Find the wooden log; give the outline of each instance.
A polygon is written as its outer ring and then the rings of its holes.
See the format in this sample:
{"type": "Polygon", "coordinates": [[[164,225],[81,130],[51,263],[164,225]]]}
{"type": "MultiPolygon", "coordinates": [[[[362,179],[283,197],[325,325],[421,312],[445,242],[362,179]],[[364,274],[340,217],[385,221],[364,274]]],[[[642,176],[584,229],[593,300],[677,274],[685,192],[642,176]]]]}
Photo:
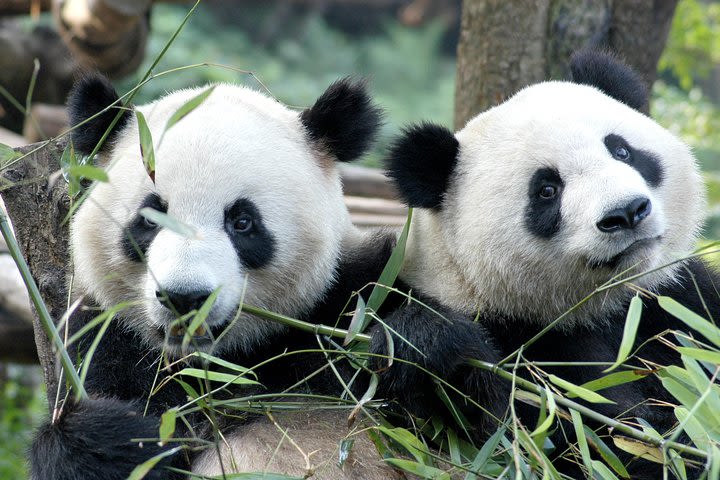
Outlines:
{"type": "Polygon", "coordinates": [[[340,168],[345,195],[353,196],[383,198],[388,199],[394,199],[398,198],[397,194],[389,179],[379,170],[351,165],[342,165],[340,168]]]}
{"type": "Polygon", "coordinates": [[[26,118],[23,130],[23,135],[26,140],[25,144],[43,141],[47,139],[56,137],[63,133],[68,129],[69,123],[69,119],[65,105],[51,105],[43,103],[37,103],[32,105],[30,111],[30,115],[26,118]]]}
{"type": "Polygon", "coordinates": [[[1,127],[0,128],[0,143],[15,148],[24,145],[28,143],[24,138],[24,137],[16,133],[1,127]]]}
{"type": "Polygon", "coordinates": [[[52,2],[52,0],[4,0],[0,2],[0,16],[13,15],[31,15],[35,16],[42,12],[50,10],[52,2]]]}

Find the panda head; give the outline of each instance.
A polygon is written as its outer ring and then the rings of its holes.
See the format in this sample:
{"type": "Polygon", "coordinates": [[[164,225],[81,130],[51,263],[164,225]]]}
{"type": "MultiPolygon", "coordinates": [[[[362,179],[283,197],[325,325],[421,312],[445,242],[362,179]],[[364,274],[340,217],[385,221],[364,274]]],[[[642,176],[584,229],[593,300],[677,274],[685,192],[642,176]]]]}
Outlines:
{"type": "Polygon", "coordinates": [[[182,330],[171,326],[178,317],[198,309],[213,292],[219,292],[206,321],[207,328],[195,332],[192,344],[204,350],[214,343],[215,352],[236,348],[249,350],[283,328],[276,324],[237,313],[241,302],[291,316],[302,315],[321,299],[332,282],[343,242],[351,241],[355,232],[345,207],[336,163],[355,160],[369,148],[379,127],[382,113],[373,104],[363,84],[344,79],[331,85],[312,107],[298,113],[249,88],[218,84],[204,102],[163,133],[169,118],[189,100],[205,90],[201,88],[174,92],[154,102],[135,109],[143,113],[153,137],[156,163],[154,182],[145,170],[141,155],[137,119],[132,110],[113,110],[94,116],[119,97],[104,78],[92,77],[79,81],[68,100],[72,124],[84,123],[74,131],[72,141],[79,152],[89,154],[120,112],[120,117],[100,150],[99,161],[106,169],[110,182],[96,184],[73,218],[71,232],[74,275],[71,284],[75,292],[90,296],[105,310],[125,302],[131,302],[121,315],[122,321],[152,348],[165,344],[172,355],[181,353],[182,330]],[[155,224],[139,213],[146,206],[161,212],[188,228],[189,234],[155,224]]]}
{"type": "MultiPolygon", "coordinates": [[[[411,207],[417,207],[404,270],[404,279],[421,290],[471,314],[480,310],[542,322],[552,321],[618,273],[650,272],[673,261],[693,250],[704,210],[704,190],[696,162],[688,147],[637,109],[647,104],[646,88],[634,72],[608,54],[587,51],[572,58],[573,82],[551,81],[529,86],[498,106],[478,115],[456,134],[430,123],[409,127],[396,142],[387,161],[388,174],[394,179],[403,198],[411,207]]],[[[573,318],[597,321],[622,305],[632,291],[616,287],[594,297],[573,318]]],[[[634,284],[650,290],[677,277],[681,273],[674,264],[633,280],[634,284]]]]}

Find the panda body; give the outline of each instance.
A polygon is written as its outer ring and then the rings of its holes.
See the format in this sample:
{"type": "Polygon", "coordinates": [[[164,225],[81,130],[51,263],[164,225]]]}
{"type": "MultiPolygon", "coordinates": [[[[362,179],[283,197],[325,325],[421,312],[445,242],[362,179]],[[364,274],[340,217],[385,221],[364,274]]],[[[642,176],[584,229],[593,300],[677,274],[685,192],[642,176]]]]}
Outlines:
{"type": "MultiPolygon", "coordinates": [[[[72,358],[84,357],[97,333],[104,333],[92,359],[85,384],[91,399],[65,402],[58,420],[41,426],[35,436],[30,461],[33,479],[125,479],[137,465],[176,446],[130,440],[158,437],[159,416],[167,409],[188,403],[186,391],[170,379],[185,363],[164,369],[163,355],[175,362],[194,351],[202,351],[246,367],[252,367],[262,385],[215,393],[218,398],[282,392],[298,383],[300,392],[338,395],[342,390],[333,376],[317,375],[303,383],[304,378],[326,363],[322,355],[293,355],[295,350],[318,349],[316,337],[240,312],[241,302],[297,318],[336,325],[352,293],[378,277],[392,249],[395,237],[389,232],[361,232],[352,225],[344,202],[336,162],[354,160],[368,150],[382,118],[362,84],[343,79],[330,86],[313,106],[298,114],[250,88],[217,84],[204,102],[167,129],[168,121],[179,108],[207,89],[177,91],[136,110],[144,116],[154,141],[155,169],[152,176],[142,164],[138,123],[132,109],[105,109],[119,98],[110,84],[100,76],[80,80],[69,100],[71,123],[77,126],[72,139],[78,153],[89,154],[108,130],[108,139],[100,149],[98,161],[108,174],[109,182],[95,184],[71,221],[71,248],[74,268],[70,283],[71,295],[82,302],[69,319],[71,333],[88,325],[100,311],[124,306],[108,325],[98,325],[70,348],[72,358]],[[185,331],[176,327],[176,319],[199,309],[214,291],[218,295],[201,330],[194,331],[187,345],[185,331]],[[166,214],[175,224],[162,225],[140,213],[146,207],[166,214]]],[[[273,452],[259,449],[260,439],[243,434],[243,421],[227,424],[229,434],[222,439],[248,453],[249,467],[271,460],[273,452]]],[[[197,454],[190,448],[165,457],[145,478],[185,478],[162,468],[170,465],[187,471],[197,454]]],[[[213,434],[206,417],[191,414],[176,426],[175,437],[195,435],[211,440],[213,434]]],[[[371,468],[365,478],[392,478],[392,471],[365,448],[359,454],[371,468]]],[[[263,419],[249,414],[249,425],[260,425],[263,419]]],[[[207,456],[202,468],[213,468],[213,459],[207,456]]]]}
{"type": "MultiPolygon", "coordinates": [[[[606,53],[584,52],[572,59],[573,82],[547,82],[529,86],[505,102],[477,116],[456,134],[432,124],[411,125],[396,141],[387,159],[387,168],[406,204],[415,208],[401,276],[404,289],[420,300],[457,312],[448,322],[414,303],[400,307],[386,319],[399,336],[407,339],[425,354],[421,357],[408,348],[395,349],[398,357],[416,361],[447,379],[454,379],[458,388],[487,409],[486,413],[458,401],[481,438],[494,432],[511,398],[509,386],[493,374],[463,365],[468,357],[495,363],[522,349],[523,359],[539,362],[605,362],[599,366],[542,366],[543,370],[579,385],[604,376],[603,370],[616,360],[630,299],[640,294],[644,307],[636,342],[638,371],[681,362],[678,353],[656,339],[670,330],[686,331],[688,327],[660,307],[655,296],[670,296],[703,317],[720,317],[719,276],[699,259],[683,259],[693,251],[705,208],[704,188],[696,161],[686,145],[637,110],[647,103],[647,91],[636,74],[606,53]],[[557,318],[559,322],[531,345],[524,345],[557,318]]],[[[593,409],[612,417],[642,417],[662,432],[676,423],[672,409],[656,405],[654,400],[673,402],[656,377],[651,376],[599,392],[617,403],[592,405],[593,409]]],[[[398,393],[416,384],[430,386],[421,373],[393,367],[383,375],[398,393]]],[[[617,452],[628,463],[632,478],[661,478],[661,466],[617,452]]],[[[531,429],[538,415],[536,408],[516,401],[515,408],[524,424],[531,429]]],[[[555,465],[572,478],[583,477],[581,460],[555,465]]],[[[563,453],[568,443],[559,427],[552,438],[558,453],[563,453]]],[[[518,369],[519,374],[533,378],[533,373],[518,369]]]]}

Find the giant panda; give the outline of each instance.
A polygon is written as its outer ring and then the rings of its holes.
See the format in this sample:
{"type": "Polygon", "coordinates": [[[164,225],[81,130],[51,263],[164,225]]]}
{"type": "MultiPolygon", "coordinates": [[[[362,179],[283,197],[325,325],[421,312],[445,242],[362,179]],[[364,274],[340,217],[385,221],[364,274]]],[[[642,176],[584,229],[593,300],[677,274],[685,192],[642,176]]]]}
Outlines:
{"type": "MultiPolygon", "coordinates": [[[[242,395],[283,392],[326,363],[322,355],[291,355],[294,350],[319,349],[315,335],[295,332],[279,324],[239,312],[240,301],[291,317],[335,325],[354,291],[377,279],[392,249],[395,236],[388,232],[361,232],[352,225],[344,204],[337,164],[357,159],[369,148],[379,128],[382,112],[371,100],[364,83],[345,79],[333,83],[310,108],[297,112],[252,89],[219,83],[202,102],[169,128],[165,128],[174,114],[207,89],[199,88],[173,92],[145,106],[119,108],[117,93],[106,79],[92,74],[77,83],[68,101],[74,151],[87,155],[102,141],[97,163],[104,167],[110,181],[95,183],[71,220],[72,275],[69,281],[70,297],[80,301],[69,319],[70,335],[87,326],[102,311],[125,305],[107,325],[98,325],[70,348],[71,356],[79,361],[92,348],[94,352],[85,382],[90,399],[61,403],[58,418],[39,427],[34,440],[30,460],[33,479],[125,479],[136,466],[158,454],[167,454],[144,478],[185,478],[165,466],[206,471],[214,468],[211,456],[196,461],[193,448],[174,452],[175,443],[158,444],[159,416],[169,408],[187,404],[187,393],[174,381],[149,394],[185,365],[177,361],[192,351],[202,351],[249,368],[287,352],[288,356],[253,370],[263,387],[243,391],[242,395]],[[184,330],[175,320],[201,308],[212,292],[219,292],[203,326],[192,333],[190,344],[183,347],[184,330]],[[137,112],[142,112],[154,140],[155,171],[146,170],[141,155],[137,112]],[[139,213],[146,207],[162,212],[189,231],[162,225],[139,213]],[[91,344],[97,333],[103,334],[97,348],[91,344]]],[[[336,468],[316,478],[394,478],[394,472],[368,457],[349,473],[336,468]]],[[[209,423],[199,414],[177,422],[176,439],[196,435],[211,440],[209,423]]],[[[273,452],[266,453],[261,435],[246,440],[246,451],[255,453],[246,465],[266,466],[273,452]]],[[[311,393],[341,393],[339,383],[327,375],[316,375],[311,383],[311,393]]],[[[338,444],[344,430],[335,424],[318,434],[321,449],[338,444]]],[[[243,431],[243,421],[235,421],[221,440],[230,442],[243,431]]],[[[352,452],[359,457],[374,447],[360,437],[352,452]]]]}
{"type": "MultiPolygon", "coordinates": [[[[385,165],[403,200],[414,212],[398,287],[427,303],[455,311],[452,321],[441,319],[418,302],[407,302],[384,319],[399,337],[415,339],[417,351],[395,340],[395,355],[412,361],[455,382],[459,389],[497,415],[506,411],[510,397],[509,385],[491,373],[466,366],[467,357],[493,362],[508,356],[562,315],[558,325],[522,351],[523,358],[537,362],[607,362],[583,367],[541,367],[546,371],[578,385],[600,377],[618,353],[629,302],[638,293],[644,304],[636,344],[639,369],[680,362],[675,350],[653,338],[674,330],[686,331],[688,327],[658,306],[656,295],[668,295],[705,318],[720,318],[719,276],[699,258],[682,259],[694,251],[705,208],[704,186],[696,161],[688,146],[641,112],[648,102],[648,92],[638,75],[608,52],[584,51],[571,58],[572,81],[548,81],[528,86],[500,104],[474,117],[457,134],[431,122],[411,125],[394,142],[385,165]],[[588,297],[597,287],[631,277],[631,281],[588,297]]],[[[674,425],[673,408],[654,406],[654,400],[675,402],[653,376],[599,392],[616,404],[592,404],[592,408],[612,417],[642,417],[662,433],[674,425]]],[[[422,371],[395,364],[383,374],[397,396],[409,389],[426,394],[433,384],[422,371]]],[[[659,465],[625,457],[633,478],[663,478],[659,465]]],[[[474,407],[467,409],[481,436],[493,433],[498,424],[493,416],[474,407]]],[[[516,401],[516,410],[529,429],[534,428],[538,410],[516,401]]],[[[585,475],[580,466],[560,461],[561,469],[574,479],[585,475]]],[[[558,453],[566,448],[560,428],[553,437],[558,453]]],[[[373,349],[379,353],[384,347],[376,341],[373,349]]],[[[575,442],[570,425],[569,442],[575,442]]]]}

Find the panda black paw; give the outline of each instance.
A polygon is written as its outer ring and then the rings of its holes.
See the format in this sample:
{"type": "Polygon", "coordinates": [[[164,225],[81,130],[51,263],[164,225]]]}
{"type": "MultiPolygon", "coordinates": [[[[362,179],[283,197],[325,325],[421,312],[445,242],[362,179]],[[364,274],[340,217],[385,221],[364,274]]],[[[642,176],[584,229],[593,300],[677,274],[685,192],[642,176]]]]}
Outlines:
{"type": "MultiPolygon", "coordinates": [[[[135,467],[169,448],[152,441],[140,442],[131,439],[158,438],[159,418],[150,416],[145,417],[137,404],[114,399],[96,398],[83,400],[76,403],[68,402],[56,422],[43,424],[36,432],[30,452],[31,478],[54,480],[74,479],[99,480],[125,479],[135,467]]],[[[170,478],[164,468],[171,461],[167,458],[160,461],[144,478],[154,480],[170,478]]]]}
{"type": "Polygon", "coordinates": [[[384,318],[385,323],[393,330],[392,339],[393,354],[390,355],[388,335],[382,325],[377,325],[372,329],[371,355],[371,367],[380,374],[379,393],[389,399],[396,399],[401,406],[415,415],[426,418],[436,414],[446,417],[452,416],[446,402],[447,398],[476,424],[486,422],[488,410],[494,413],[501,411],[507,403],[509,387],[491,372],[472,367],[465,362],[470,358],[496,363],[500,357],[487,331],[480,325],[450,311],[441,310],[442,317],[416,302],[400,308],[384,318]],[[438,386],[443,386],[448,395],[445,401],[438,394],[438,386]]]}

